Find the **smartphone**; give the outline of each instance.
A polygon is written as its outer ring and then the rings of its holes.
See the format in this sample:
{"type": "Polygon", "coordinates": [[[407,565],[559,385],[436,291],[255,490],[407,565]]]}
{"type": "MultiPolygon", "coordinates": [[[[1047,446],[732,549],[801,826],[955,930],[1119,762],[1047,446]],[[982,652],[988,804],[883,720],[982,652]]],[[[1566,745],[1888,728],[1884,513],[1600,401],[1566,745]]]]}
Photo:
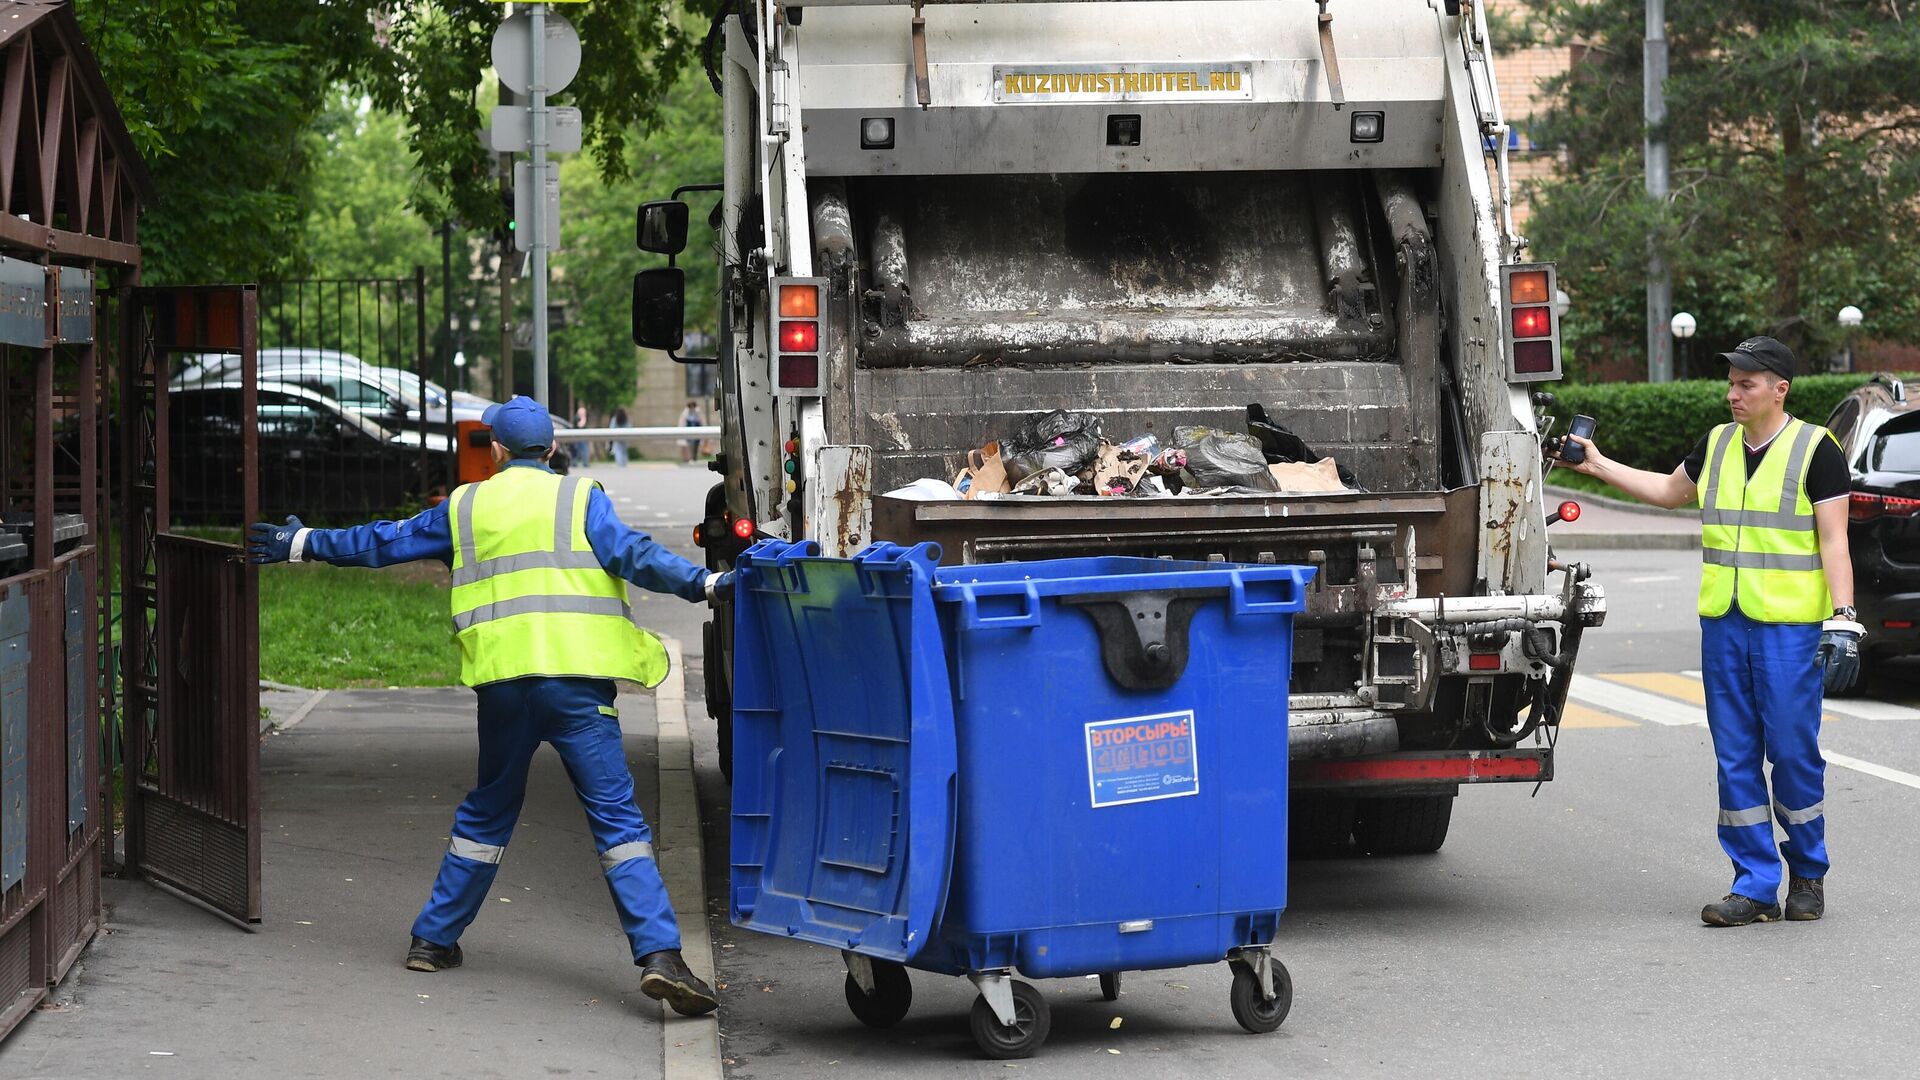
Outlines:
{"type": "MultiPolygon", "coordinates": [[[[1570,439],[1563,439],[1559,451],[1559,461],[1565,464],[1578,464],[1584,462],[1584,447],[1570,439]]],[[[1576,435],[1590,440],[1596,428],[1596,422],[1594,418],[1584,415],[1575,415],[1572,420],[1569,429],[1569,435],[1576,435]]]]}

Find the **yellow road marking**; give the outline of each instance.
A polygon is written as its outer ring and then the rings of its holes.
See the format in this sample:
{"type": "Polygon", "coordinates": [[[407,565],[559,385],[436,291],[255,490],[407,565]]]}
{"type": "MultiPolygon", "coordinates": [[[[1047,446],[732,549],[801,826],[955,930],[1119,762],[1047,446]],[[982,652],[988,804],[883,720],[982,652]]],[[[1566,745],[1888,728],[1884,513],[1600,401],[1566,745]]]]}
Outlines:
{"type": "MultiPolygon", "coordinates": [[[[1611,673],[1598,675],[1600,679],[1654,693],[1672,699],[1684,701],[1705,708],[1704,685],[1698,678],[1679,674],[1659,672],[1636,672],[1632,673],[1611,673]]],[[[1823,713],[1823,723],[1835,721],[1836,716],[1831,713],[1823,713]]]]}
{"type": "Polygon", "coordinates": [[[1640,726],[1637,722],[1610,714],[1569,700],[1563,710],[1560,727],[1565,728],[1619,728],[1640,726]]]}

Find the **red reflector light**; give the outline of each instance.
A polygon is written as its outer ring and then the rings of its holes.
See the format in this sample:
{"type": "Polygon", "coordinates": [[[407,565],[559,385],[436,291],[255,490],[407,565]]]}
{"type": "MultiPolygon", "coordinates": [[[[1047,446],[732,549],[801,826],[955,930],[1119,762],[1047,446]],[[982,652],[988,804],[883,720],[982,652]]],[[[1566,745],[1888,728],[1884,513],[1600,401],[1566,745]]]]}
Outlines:
{"type": "Polygon", "coordinates": [[[1367,760],[1338,760],[1303,762],[1294,772],[1294,779],[1330,783],[1369,781],[1384,782],[1425,780],[1463,782],[1530,780],[1543,778],[1545,761],[1538,756],[1514,757],[1467,756],[1463,752],[1460,756],[1391,758],[1367,760]]]}
{"type": "Polygon", "coordinates": [[[818,349],[819,328],[816,323],[803,321],[783,321],[780,326],[780,343],[782,350],[796,352],[812,352],[818,349]]]}
{"type": "Polygon", "coordinates": [[[800,441],[796,438],[789,438],[783,445],[784,452],[789,455],[798,454],[800,447],[800,441]]]}
{"type": "Polygon", "coordinates": [[[1552,372],[1554,365],[1552,341],[1540,340],[1518,342],[1514,344],[1513,370],[1518,374],[1552,372]]]}
{"type": "Polygon", "coordinates": [[[1509,277],[1509,301],[1514,304],[1542,304],[1550,302],[1552,298],[1548,290],[1548,273],[1542,270],[1512,273],[1509,277]]]}
{"type": "Polygon", "coordinates": [[[1920,511],[1920,499],[1889,496],[1883,496],[1881,500],[1882,512],[1891,516],[1911,516],[1920,511]]]}
{"type": "Polygon", "coordinates": [[[1569,500],[1561,503],[1558,509],[1560,521],[1568,522],[1577,521],[1581,515],[1581,506],[1575,501],[1569,500]]]}
{"type": "Polygon", "coordinates": [[[1469,656],[1469,669],[1476,671],[1498,671],[1501,666],[1501,656],[1497,653],[1474,653],[1469,656]]]}
{"type": "Polygon", "coordinates": [[[1513,334],[1515,338],[1541,338],[1550,337],[1552,333],[1552,312],[1551,307],[1533,307],[1515,308],[1512,312],[1512,320],[1513,334]]]}
{"type": "Polygon", "coordinates": [[[732,530],[735,536],[740,539],[749,539],[753,535],[754,525],[751,520],[744,518],[735,518],[732,523],[732,530]]]}
{"type": "Polygon", "coordinates": [[[782,354],[779,359],[778,374],[778,385],[783,388],[817,388],[819,384],[819,357],[815,355],[800,355],[782,354]]]}
{"type": "Polygon", "coordinates": [[[811,285],[788,285],[779,286],[779,314],[783,317],[813,318],[819,315],[818,294],[818,287],[811,285]]]}
{"type": "Polygon", "coordinates": [[[1912,620],[1890,620],[1883,620],[1883,628],[1888,629],[1910,630],[1915,626],[1912,620]]]}
{"type": "Polygon", "coordinates": [[[1850,495],[1849,506],[1849,519],[1855,521],[1865,521],[1879,516],[1881,512],[1881,500],[1879,496],[1865,493],[1855,492],[1850,495]]]}

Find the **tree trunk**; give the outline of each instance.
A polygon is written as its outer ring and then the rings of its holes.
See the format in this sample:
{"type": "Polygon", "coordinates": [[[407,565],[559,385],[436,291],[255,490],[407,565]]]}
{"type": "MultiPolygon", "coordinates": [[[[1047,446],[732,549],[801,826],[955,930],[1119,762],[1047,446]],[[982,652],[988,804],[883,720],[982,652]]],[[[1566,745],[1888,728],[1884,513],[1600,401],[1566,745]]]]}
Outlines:
{"type": "Polygon", "coordinates": [[[1773,302],[1774,314],[1773,333],[1805,361],[1808,336],[1802,301],[1803,261],[1808,255],[1806,226],[1810,216],[1804,150],[1805,134],[1798,110],[1791,105],[1781,111],[1780,124],[1783,195],[1780,211],[1781,240],[1776,257],[1776,276],[1773,302]]]}

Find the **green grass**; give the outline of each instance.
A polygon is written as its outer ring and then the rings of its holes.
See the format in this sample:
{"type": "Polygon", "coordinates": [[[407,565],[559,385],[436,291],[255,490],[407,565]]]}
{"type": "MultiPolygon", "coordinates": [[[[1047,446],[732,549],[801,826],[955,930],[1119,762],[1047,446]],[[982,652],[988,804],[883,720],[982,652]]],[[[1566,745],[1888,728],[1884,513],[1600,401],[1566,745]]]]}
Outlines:
{"type": "Polygon", "coordinates": [[[376,571],[309,564],[282,564],[263,567],[260,576],[260,670],[262,678],[310,688],[458,685],[459,655],[452,636],[447,585],[413,567],[376,571]]]}

